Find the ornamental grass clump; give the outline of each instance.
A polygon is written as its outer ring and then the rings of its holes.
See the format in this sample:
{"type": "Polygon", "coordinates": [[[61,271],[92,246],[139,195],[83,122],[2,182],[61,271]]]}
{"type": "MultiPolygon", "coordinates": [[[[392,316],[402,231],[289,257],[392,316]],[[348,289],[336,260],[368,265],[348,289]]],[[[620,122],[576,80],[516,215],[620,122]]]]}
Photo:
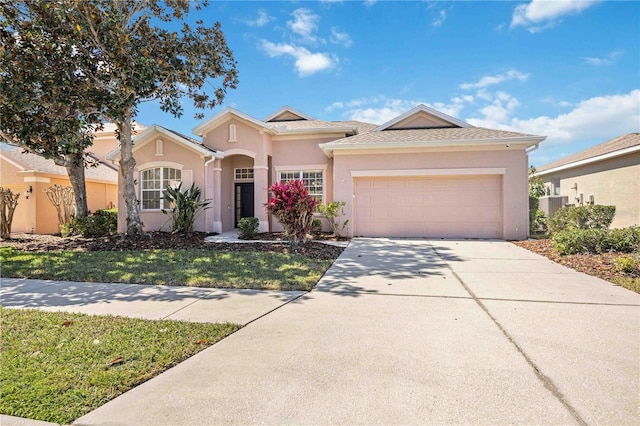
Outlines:
{"type": "Polygon", "coordinates": [[[305,242],[311,229],[313,214],[316,210],[318,204],[318,200],[309,194],[302,181],[298,180],[294,180],[286,182],[275,182],[268,188],[272,195],[268,203],[264,204],[268,213],[273,215],[283,227],[286,235],[293,245],[305,242]]]}

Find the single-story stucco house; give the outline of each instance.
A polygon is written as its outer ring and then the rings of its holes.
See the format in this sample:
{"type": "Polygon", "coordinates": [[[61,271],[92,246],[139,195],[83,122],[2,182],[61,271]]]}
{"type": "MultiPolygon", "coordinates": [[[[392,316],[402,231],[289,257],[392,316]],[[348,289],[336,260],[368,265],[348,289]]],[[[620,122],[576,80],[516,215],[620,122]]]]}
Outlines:
{"type": "MultiPolygon", "coordinates": [[[[154,125],[134,137],[134,155],[137,165],[136,175],[142,219],[147,230],[168,229],[162,196],[163,188],[182,182],[184,189],[194,182],[213,203],[196,222],[196,230],[220,233],[234,229],[242,217],[258,217],[260,231],[280,230],[280,226],[265,212],[269,186],[273,181],[299,179],[320,202],[346,201],[344,220],[349,220],[348,234],[352,236],[441,237],[524,239],[528,236],[528,154],[546,137],[476,127],[423,105],[419,106],[379,126],[355,121],[325,121],[316,119],[287,106],[261,120],[233,108],[227,108],[193,128],[197,139],[154,125]]],[[[119,231],[126,230],[125,212],[122,208],[119,215],[119,231]]],[[[120,153],[115,149],[106,156],[117,164],[120,153]]]]}
{"type": "MultiPolygon", "coordinates": [[[[640,133],[629,133],[545,165],[537,169],[536,175],[543,179],[549,196],[541,198],[541,206],[554,206],[554,203],[545,202],[546,198],[551,199],[561,197],[570,204],[576,205],[595,204],[616,206],[616,213],[612,226],[616,228],[640,225],[640,133]]],[[[548,215],[554,211],[544,211],[548,215]]]]}
{"type": "MultiPolygon", "coordinates": [[[[48,160],[35,154],[25,153],[23,149],[6,143],[0,143],[0,186],[8,188],[14,192],[21,194],[13,217],[12,232],[21,233],[53,234],[60,232],[56,209],[47,197],[45,190],[57,184],[64,187],[71,186],[66,169],[55,164],[53,160],[48,160]]],[[[90,211],[116,207],[118,199],[118,172],[114,167],[100,162],[96,167],[89,167],[85,171],[87,202],[90,211]]],[[[115,138],[110,148],[117,145],[115,138]]]]}

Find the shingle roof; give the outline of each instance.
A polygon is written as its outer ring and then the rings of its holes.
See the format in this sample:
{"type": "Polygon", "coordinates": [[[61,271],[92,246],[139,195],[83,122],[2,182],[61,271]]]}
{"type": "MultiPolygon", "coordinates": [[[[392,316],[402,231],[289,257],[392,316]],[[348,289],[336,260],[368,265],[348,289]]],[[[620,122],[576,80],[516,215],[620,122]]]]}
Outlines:
{"type": "MultiPolygon", "coordinates": [[[[25,153],[22,148],[4,143],[0,143],[0,152],[26,168],[24,169],[53,175],[68,176],[67,172],[65,168],[57,165],[53,161],[32,153],[25,153]]],[[[97,167],[89,167],[85,169],[85,178],[91,180],[98,180],[112,182],[117,182],[118,178],[118,172],[100,161],[97,167]]]]}
{"type": "Polygon", "coordinates": [[[537,173],[539,173],[552,169],[580,161],[590,159],[617,151],[635,146],[640,145],[640,133],[629,133],[603,143],[565,157],[537,168],[537,173]]]}
{"type": "Polygon", "coordinates": [[[535,137],[537,136],[508,131],[474,127],[462,128],[457,127],[453,128],[416,129],[396,130],[372,131],[350,137],[339,139],[335,141],[323,144],[323,148],[338,148],[342,145],[359,145],[366,146],[402,144],[410,143],[431,142],[441,141],[445,142],[460,141],[483,140],[489,141],[493,139],[501,139],[535,137]]]}
{"type": "Polygon", "coordinates": [[[268,122],[267,125],[277,131],[322,129],[332,129],[330,128],[343,129],[346,127],[356,127],[353,123],[345,122],[338,122],[318,120],[292,120],[290,121],[282,121],[268,122]]]}

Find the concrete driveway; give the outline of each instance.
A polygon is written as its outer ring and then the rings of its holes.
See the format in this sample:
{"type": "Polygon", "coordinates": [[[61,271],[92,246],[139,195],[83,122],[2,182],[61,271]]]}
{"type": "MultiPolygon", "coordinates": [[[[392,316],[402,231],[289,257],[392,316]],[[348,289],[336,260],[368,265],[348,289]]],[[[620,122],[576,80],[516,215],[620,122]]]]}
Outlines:
{"type": "Polygon", "coordinates": [[[640,295],[566,268],[506,242],[355,239],[318,285],[316,289],[261,318],[217,344],[78,420],[77,425],[116,424],[144,425],[269,424],[515,424],[638,424],[640,399],[640,295]]]}

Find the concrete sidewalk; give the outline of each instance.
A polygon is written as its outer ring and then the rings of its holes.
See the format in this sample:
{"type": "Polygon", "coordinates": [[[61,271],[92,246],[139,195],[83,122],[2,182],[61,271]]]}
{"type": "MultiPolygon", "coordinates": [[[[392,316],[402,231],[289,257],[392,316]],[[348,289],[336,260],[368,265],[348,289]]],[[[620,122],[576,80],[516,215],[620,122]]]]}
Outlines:
{"type": "Polygon", "coordinates": [[[640,401],[640,296],[601,280],[568,269],[504,241],[468,241],[355,239],[313,290],[186,361],[77,420],[76,425],[186,425],[267,423],[272,424],[388,424],[637,424],[640,401]]]}
{"type": "Polygon", "coordinates": [[[11,278],[0,278],[0,304],[7,308],[34,308],[51,311],[63,311],[99,315],[125,316],[155,320],[165,319],[215,323],[230,322],[244,325],[287,303],[305,293],[304,291],[282,291],[248,290],[129,284],[97,283],[86,283],[44,280],[31,280],[11,278]]]}

